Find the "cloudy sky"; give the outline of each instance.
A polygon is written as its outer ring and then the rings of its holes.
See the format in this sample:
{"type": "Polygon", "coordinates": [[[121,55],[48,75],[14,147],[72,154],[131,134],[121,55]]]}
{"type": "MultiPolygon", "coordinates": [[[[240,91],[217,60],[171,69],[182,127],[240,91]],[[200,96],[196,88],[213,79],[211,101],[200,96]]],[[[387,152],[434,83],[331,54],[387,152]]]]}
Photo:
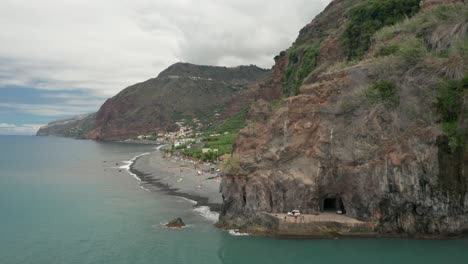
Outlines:
{"type": "Polygon", "coordinates": [[[292,43],[297,36],[299,30],[324,8],[330,0],[177,0],[0,0],[0,134],[33,134],[40,125],[57,119],[96,111],[105,99],[114,95],[127,86],[156,76],[161,71],[175,62],[181,61],[199,64],[233,66],[244,64],[254,64],[269,69],[273,63],[273,57],[292,43]]]}

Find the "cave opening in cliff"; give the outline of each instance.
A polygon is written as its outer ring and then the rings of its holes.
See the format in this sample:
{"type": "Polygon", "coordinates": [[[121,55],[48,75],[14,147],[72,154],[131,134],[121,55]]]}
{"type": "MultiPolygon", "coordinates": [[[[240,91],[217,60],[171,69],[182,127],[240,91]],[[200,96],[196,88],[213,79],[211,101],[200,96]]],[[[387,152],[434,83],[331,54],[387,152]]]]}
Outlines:
{"type": "Polygon", "coordinates": [[[322,209],[322,211],[336,211],[336,198],[332,197],[334,198],[328,198],[324,199],[322,209]]]}
{"type": "Polygon", "coordinates": [[[345,209],[344,205],[341,198],[339,197],[326,197],[328,198],[323,198],[321,202],[321,208],[320,208],[322,212],[339,212],[343,214],[346,212],[345,209]]]}

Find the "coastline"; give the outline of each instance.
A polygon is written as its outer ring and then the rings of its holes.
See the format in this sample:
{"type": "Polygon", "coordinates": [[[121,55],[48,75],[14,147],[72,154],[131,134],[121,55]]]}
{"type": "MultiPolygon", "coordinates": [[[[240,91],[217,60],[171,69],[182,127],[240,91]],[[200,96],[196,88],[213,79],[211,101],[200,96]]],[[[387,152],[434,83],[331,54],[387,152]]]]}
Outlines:
{"type": "Polygon", "coordinates": [[[417,234],[395,233],[380,233],[376,231],[374,232],[352,232],[340,231],[333,228],[315,232],[299,232],[284,230],[280,230],[273,228],[268,228],[261,226],[252,226],[240,228],[219,222],[214,225],[222,230],[235,230],[242,234],[248,234],[254,236],[266,237],[274,239],[309,239],[313,240],[330,239],[389,239],[414,240],[426,240],[439,241],[460,240],[468,238],[468,229],[458,233],[434,234],[417,234]]]}
{"type": "MultiPolygon", "coordinates": [[[[260,226],[242,227],[231,226],[218,221],[218,220],[204,214],[204,209],[208,208],[208,213],[213,212],[219,213],[221,206],[221,202],[214,202],[210,201],[210,195],[199,194],[195,194],[182,190],[178,186],[165,181],[170,175],[174,176],[174,168],[170,171],[170,166],[176,164],[178,168],[182,168],[186,169],[185,175],[205,181],[210,181],[209,177],[203,176],[199,178],[196,175],[196,170],[186,166],[194,164],[190,161],[170,158],[162,158],[163,153],[159,150],[166,145],[159,142],[157,144],[153,143],[153,151],[139,154],[127,161],[124,161],[125,165],[119,166],[118,168],[127,170],[129,174],[139,182],[142,189],[149,191],[163,191],[163,193],[183,199],[192,204],[195,211],[204,217],[215,222],[215,226],[220,229],[226,231],[230,234],[236,236],[243,236],[247,235],[254,236],[266,237],[274,239],[337,239],[341,238],[374,239],[442,240],[456,240],[468,238],[468,228],[459,233],[431,235],[425,234],[372,233],[358,232],[354,233],[338,232],[335,229],[328,232],[305,233],[289,232],[283,232],[273,229],[268,229],[260,226]],[[139,163],[145,160],[148,162],[149,158],[158,159],[158,165],[148,166],[139,163]],[[148,173],[147,171],[157,167],[159,173],[148,173]],[[150,190],[144,187],[154,186],[150,190]]],[[[116,141],[108,141],[106,142],[137,144],[139,143],[116,141]]],[[[186,188],[196,189],[196,185],[192,183],[186,186],[186,188]]],[[[219,183],[217,183],[216,195],[220,200],[219,187],[219,183]]]]}
{"type": "MultiPolygon", "coordinates": [[[[140,181],[143,189],[155,189],[169,195],[183,198],[194,204],[194,207],[199,208],[207,207],[211,212],[220,212],[222,200],[219,190],[220,179],[211,174],[203,173],[202,175],[198,175],[193,163],[185,160],[177,160],[170,158],[164,158],[162,152],[158,150],[165,145],[160,145],[155,151],[141,154],[133,158],[128,165],[128,172],[140,181]]],[[[207,165],[198,165],[202,167],[207,165]]]]}
{"type": "Polygon", "coordinates": [[[161,145],[161,142],[159,141],[141,140],[119,140],[121,141],[116,141],[114,142],[129,144],[133,144],[150,145],[161,145]]]}
{"type": "Polygon", "coordinates": [[[340,232],[334,229],[327,230],[319,232],[292,232],[285,230],[266,229],[261,227],[239,228],[223,224],[217,220],[205,215],[203,212],[204,206],[213,212],[220,213],[222,203],[221,196],[219,192],[219,182],[215,182],[207,175],[197,176],[197,170],[191,167],[194,164],[190,161],[171,158],[164,158],[162,153],[159,149],[165,146],[160,144],[155,151],[141,154],[133,158],[128,166],[129,173],[135,175],[143,185],[148,185],[156,187],[158,191],[162,191],[169,195],[179,197],[185,199],[189,202],[193,203],[194,210],[198,212],[205,217],[215,221],[215,226],[230,233],[231,235],[238,236],[250,235],[255,236],[268,237],[276,239],[337,239],[341,238],[360,239],[400,239],[423,240],[452,240],[463,239],[468,237],[467,231],[461,233],[432,235],[424,234],[386,234],[375,232],[340,232]],[[196,183],[204,181],[216,183],[211,185],[211,192],[206,192],[203,190],[198,190],[196,183]],[[179,177],[186,179],[182,184],[175,180],[179,177]],[[184,171],[178,174],[174,171],[182,168],[184,171]],[[217,187],[214,193],[213,187],[217,187]]]}

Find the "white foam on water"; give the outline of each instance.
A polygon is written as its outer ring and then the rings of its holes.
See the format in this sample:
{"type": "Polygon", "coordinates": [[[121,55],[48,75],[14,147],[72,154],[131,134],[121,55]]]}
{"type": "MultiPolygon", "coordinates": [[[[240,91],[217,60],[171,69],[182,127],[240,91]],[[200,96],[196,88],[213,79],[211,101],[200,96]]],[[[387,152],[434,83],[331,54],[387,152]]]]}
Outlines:
{"type": "Polygon", "coordinates": [[[120,166],[117,168],[122,169],[128,169],[126,170],[130,169],[130,166],[132,162],[130,161],[122,161],[125,165],[120,166]]]}
{"type": "Polygon", "coordinates": [[[218,221],[219,217],[219,213],[211,211],[208,206],[202,206],[194,208],[195,213],[196,212],[203,217],[211,221],[216,222],[218,221]]]}
{"type": "Polygon", "coordinates": [[[228,233],[233,236],[249,236],[249,234],[247,233],[242,233],[238,231],[240,230],[228,230],[228,233]]]}
{"type": "Polygon", "coordinates": [[[193,200],[183,197],[179,196],[176,197],[178,197],[186,201],[187,201],[192,204],[195,205],[197,204],[197,202],[193,200]]]}
{"type": "Polygon", "coordinates": [[[167,223],[161,223],[158,225],[154,225],[151,227],[156,228],[162,228],[174,230],[179,230],[187,228],[190,228],[194,226],[190,225],[186,225],[181,227],[169,227],[165,226],[169,223],[165,222],[167,223]]]}
{"type": "Polygon", "coordinates": [[[158,151],[162,150],[160,149],[166,146],[168,145],[166,144],[167,145],[163,145],[156,147],[157,152],[158,151]]]}
{"type": "Polygon", "coordinates": [[[123,161],[123,162],[125,165],[119,167],[119,168],[124,169],[126,169],[129,174],[134,177],[137,181],[141,182],[141,179],[135,174],[130,171],[130,168],[133,163],[140,157],[150,154],[150,152],[146,153],[144,153],[136,156],[131,159],[132,160],[127,161],[123,161]]]}
{"type": "Polygon", "coordinates": [[[152,192],[150,190],[140,185],[140,188],[148,192],[152,192]]]}

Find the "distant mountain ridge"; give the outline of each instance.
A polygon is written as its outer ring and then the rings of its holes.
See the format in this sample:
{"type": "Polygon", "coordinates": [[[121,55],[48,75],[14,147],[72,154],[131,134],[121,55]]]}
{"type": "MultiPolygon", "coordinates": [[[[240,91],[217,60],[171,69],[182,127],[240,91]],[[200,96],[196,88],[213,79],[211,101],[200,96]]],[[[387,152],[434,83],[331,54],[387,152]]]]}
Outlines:
{"type": "Polygon", "coordinates": [[[51,122],[45,126],[41,127],[37,132],[36,135],[41,136],[60,136],[67,137],[82,138],[88,131],[94,127],[96,114],[92,113],[93,114],[86,114],[64,119],[51,122]]]}
{"type": "Polygon", "coordinates": [[[72,118],[65,123],[58,121],[52,122],[38,131],[37,135],[52,135],[93,139],[120,140],[137,136],[176,129],[175,122],[184,119],[199,119],[207,125],[233,115],[248,105],[253,99],[254,88],[256,81],[268,76],[270,71],[253,65],[233,67],[204,66],[180,62],[170,66],[156,77],[128,87],[104,103],[96,114],[87,116],[86,122],[82,122],[82,118],[72,118]]]}

